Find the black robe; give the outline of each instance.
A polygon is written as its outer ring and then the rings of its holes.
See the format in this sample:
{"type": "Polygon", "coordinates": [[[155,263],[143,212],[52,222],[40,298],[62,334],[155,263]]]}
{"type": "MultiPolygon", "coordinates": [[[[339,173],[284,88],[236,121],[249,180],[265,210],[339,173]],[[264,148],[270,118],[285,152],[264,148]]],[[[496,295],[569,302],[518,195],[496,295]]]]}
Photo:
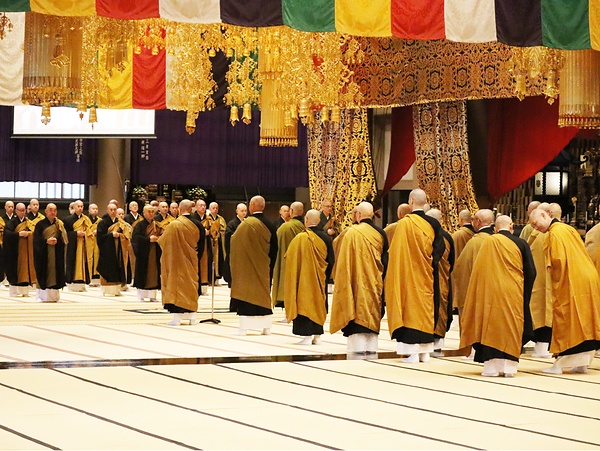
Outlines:
{"type": "Polygon", "coordinates": [[[54,250],[54,262],[56,274],[55,284],[48,285],[47,281],[49,260],[49,251],[51,246],[47,244],[44,232],[48,227],[53,226],[57,222],[51,223],[49,219],[45,218],[37,223],[33,234],[34,252],[34,264],[37,277],[37,285],[41,290],[50,289],[62,289],[65,285],[65,244],[61,233],[57,233],[57,243],[53,246],[54,250]]]}
{"type": "MultiPolygon", "coordinates": [[[[326,259],[327,263],[325,283],[325,306],[327,313],[328,311],[327,286],[328,288],[327,280],[329,280],[334,263],[334,254],[331,237],[317,225],[309,228],[327,245],[327,254],[326,259]]],[[[314,322],[307,317],[299,314],[293,321],[293,326],[292,330],[293,334],[301,336],[320,335],[324,334],[323,326],[314,322]]]]}
{"type": "Polygon", "coordinates": [[[150,242],[150,237],[146,235],[146,230],[150,223],[144,218],[135,225],[132,234],[131,243],[136,259],[135,273],[133,281],[133,286],[139,289],[151,290],[160,289],[160,259],[162,252],[160,246],[155,242],[150,242]],[[150,251],[152,247],[156,248],[155,257],[158,274],[157,286],[147,286],[147,270],[149,261],[150,251]]]}
{"type": "MultiPolygon", "coordinates": [[[[524,303],[524,326],[522,340],[522,345],[524,345],[533,338],[533,328],[530,304],[531,293],[536,275],[536,271],[530,247],[526,241],[514,235],[505,229],[498,232],[508,238],[519,248],[522,258],[524,281],[523,293],[524,303]]],[[[474,361],[482,363],[495,358],[518,361],[515,357],[493,348],[476,342],[473,346],[475,350],[474,361]]]]}
{"type": "MultiPolygon", "coordinates": [[[[452,290],[451,277],[449,277],[448,282],[448,289],[449,289],[447,297],[447,309],[446,307],[447,317],[446,332],[448,332],[450,328],[452,322],[453,314],[453,305],[452,290]]],[[[448,258],[450,266],[449,272],[452,273],[455,260],[455,251],[454,242],[452,237],[446,230],[442,229],[442,234],[443,238],[449,245],[450,250],[449,253],[448,258]]],[[[438,325],[437,324],[439,320],[439,312],[436,317],[434,324],[438,325]]],[[[437,334],[433,333],[435,338],[441,338],[437,334]]],[[[437,285],[439,288],[439,270],[438,275],[437,285]]],[[[434,328],[435,331],[435,325],[434,328]]]]}
{"type": "Polygon", "coordinates": [[[85,273],[86,280],[74,280],[77,246],[78,239],[77,238],[77,231],[74,231],[73,226],[80,219],[75,213],[63,219],[64,226],[67,233],[68,240],[66,258],[66,270],[65,277],[66,283],[81,283],[90,284],[90,273],[91,273],[86,257],[85,261],[86,275],[85,273]]]}
{"type": "Polygon", "coordinates": [[[134,214],[128,213],[124,216],[124,221],[131,225],[140,218],[141,215],[138,214],[136,218],[132,215],[134,214]]]}
{"type": "MultiPolygon", "coordinates": [[[[266,218],[262,212],[256,213],[253,216],[261,221],[269,230],[271,234],[269,251],[270,267],[270,279],[272,282],[274,268],[276,261],[278,251],[277,232],[274,224],[266,218]]],[[[231,297],[230,308],[233,307],[239,316],[263,316],[272,314],[272,309],[259,306],[237,299],[231,297]]]]}
{"type": "Polygon", "coordinates": [[[127,269],[124,267],[122,246],[119,238],[114,238],[112,234],[108,232],[109,228],[115,223],[119,221],[116,217],[114,221],[109,216],[105,216],[99,223],[97,227],[97,242],[100,252],[97,268],[99,274],[108,282],[125,284],[130,282],[127,269]]]}
{"type": "MultiPolygon", "coordinates": [[[[15,214],[12,219],[5,224],[3,243],[4,264],[6,273],[6,277],[10,285],[17,286],[28,286],[30,283],[18,283],[18,255],[19,241],[20,237],[16,231],[17,226],[22,222],[15,214]]],[[[25,217],[22,221],[26,221],[25,217]]]]}

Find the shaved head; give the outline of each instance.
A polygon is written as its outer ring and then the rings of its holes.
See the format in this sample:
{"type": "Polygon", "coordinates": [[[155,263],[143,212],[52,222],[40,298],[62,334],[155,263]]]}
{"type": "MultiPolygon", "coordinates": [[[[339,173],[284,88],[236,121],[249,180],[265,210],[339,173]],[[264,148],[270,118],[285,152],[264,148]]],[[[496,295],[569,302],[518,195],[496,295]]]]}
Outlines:
{"type": "Polygon", "coordinates": [[[549,212],[551,217],[554,218],[561,220],[560,219],[562,216],[562,210],[561,206],[557,203],[551,203],[549,206],[549,212]]]}
{"type": "Polygon", "coordinates": [[[426,215],[432,217],[436,219],[440,222],[442,221],[442,214],[440,210],[438,209],[431,209],[426,212],[426,215]]]}
{"type": "Polygon", "coordinates": [[[513,231],[513,222],[511,218],[509,216],[505,215],[500,215],[496,217],[495,222],[495,227],[496,231],[505,230],[513,231]]]}
{"type": "Polygon", "coordinates": [[[356,208],[357,215],[358,222],[360,222],[364,219],[368,219],[372,218],[374,214],[374,210],[372,205],[368,202],[361,202],[356,208]]]}
{"type": "Polygon", "coordinates": [[[304,206],[302,202],[296,201],[290,205],[290,210],[291,212],[290,216],[294,217],[298,216],[302,216],[304,213],[304,206]]]}
{"type": "Polygon", "coordinates": [[[309,227],[318,225],[320,221],[320,211],[313,209],[311,209],[306,213],[305,218],[305,223],[306,227],[309,227]]]}
{"type": "Polygon", "coordinates": [[[475,214],[475,219],[473,222],[474,227],[477,231],[484,227],[493,225],[494,219],[494,214],[492,210],[487,209],[478,210],[475,214]]]}
{"type": "Polygon", "coordinates": [[[185,199],[179,203],[179,210],[182,215],[191,213],[193,205],[195,204],[191,200],[185,199]]]}
{"type": "Polygon", "coordinates": [[[406,203],[403,203],[398,206],[397,213],[398,219],[401,219],[408,214],[411,213],[411,209],[410,205],[406,203]]]}
{"type": "Polygon", "coordinates": [[[459,222],[460,226],[466,225],[467,224],[471,224],[472,220],[472,215],[470,211],[465,209],[465,210],[460,211],[459,216],[459,222]]]}
{"type": "Polygon", "coordinates": [[[265,205],[266,203],[264,197],[258,195],[253,197],[252,197],[249,204],[249,209],[251,214],[264,211],[265,205]]]}
{"type": "Polygon", "coordinates": [[[411,207],[411,211],[419,209],[423,209],[427,201],[427,196],[425,192],[421,189],[416,189],[411,191],[409,195],[409,204],[411,207]]]}
{"type": "Polygon", "coordinates": [[[527,212],[528,216],[532,211],[540,206],[540,202],[538,201],[531,201],[528,206],[527,212]]]}

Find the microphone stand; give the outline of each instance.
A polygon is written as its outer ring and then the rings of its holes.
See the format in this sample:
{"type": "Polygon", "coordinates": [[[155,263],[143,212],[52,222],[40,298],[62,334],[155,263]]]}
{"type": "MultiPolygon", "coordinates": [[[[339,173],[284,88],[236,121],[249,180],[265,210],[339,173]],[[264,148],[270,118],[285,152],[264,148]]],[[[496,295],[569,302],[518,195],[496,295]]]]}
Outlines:
{"type": "Polygon", "coordinates": [[[212,276],[212,282],[211,305],[211,318],[205,319],[200,321],[200,323],[210,323],[219,324],[221,321],[215,318],[214,317],[214,301],[215,279],[215,275],[216,277],[215,270],[214,256],[215,254],[216,247],[213,243],[212,276]]]}

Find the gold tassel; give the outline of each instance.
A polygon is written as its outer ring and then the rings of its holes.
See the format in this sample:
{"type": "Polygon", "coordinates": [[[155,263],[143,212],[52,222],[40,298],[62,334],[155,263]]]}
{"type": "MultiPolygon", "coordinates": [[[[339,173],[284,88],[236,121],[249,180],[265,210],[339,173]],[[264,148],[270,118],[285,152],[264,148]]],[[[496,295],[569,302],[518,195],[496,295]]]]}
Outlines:
{"type": "Polygon", "coordinates": [[[232,126],[235,126],[238,121],[239,123],[239,116],[238,107],[234,105],[232,105],[230,111],[230,119],[229,119],[232,126]]]}
{"type": "Polygon", "coordinates": [[[242,121],[247,125],[251,123],[252,118],[251,105],[247,103],[243,105],[243,110],[242,121]]]}
{"type": "Polygon", "coordinates": [[[41,120],[42,124],[47,125],[51,122],[51,113],[50,104],[49,102],[46,102],[42,103],[42,109],[41,116],[42,116],[41,120]]]}

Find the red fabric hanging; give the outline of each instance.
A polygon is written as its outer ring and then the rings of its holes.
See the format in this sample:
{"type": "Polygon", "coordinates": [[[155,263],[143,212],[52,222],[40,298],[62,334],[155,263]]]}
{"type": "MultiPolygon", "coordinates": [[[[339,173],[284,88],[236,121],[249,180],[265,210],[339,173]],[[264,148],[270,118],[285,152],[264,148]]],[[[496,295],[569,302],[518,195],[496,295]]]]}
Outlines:
{"type": "Polygon", "coordinates": [[[159,51],[157,55],[152,55],[151,50],[143,48],[140,54],[134,54],[133,63],[133,75],[132,104],[134,109],[151,109],[158,110],[167,108],[166,103],[166,52],[164,49],[159,51]]]}
{"type": "Polygon", "coordinates": [[[408,171],[415,161],[414,131],[413,122],[413,106],[392,108],[392,119],[391,142],[390,155],[385,184],[383,189],[382,196],[389,192],[401,179],[408,171]]]}
{"type": "Polygon", "coordinates": [[[405,39],[414,40],[428,40],[445,39],[445,33],[444,0],[392,0],[391,8],[392,32],[393,36],[405,39]]]}
{"type": "Polygon", "coordinates": [[[159,0],[96,0],[96,9],[97,15],[122,20],[139,20],[149,18],[156,18],[160,17],[159,0]]]}
{"type": "MultiPolygon", "coordinates": [[[[488,190],[491,201],[495,202],[499,197],[520,185],[546,166],[570,141],[578,132],[578,128],[558,128],[558,101],[550,106],[544,97],[529,97],[521,101],[517,99],[498,99],[488,100],[488,190]]],[[[472,171],[478,170],[471,167],[472,171]]]]}

